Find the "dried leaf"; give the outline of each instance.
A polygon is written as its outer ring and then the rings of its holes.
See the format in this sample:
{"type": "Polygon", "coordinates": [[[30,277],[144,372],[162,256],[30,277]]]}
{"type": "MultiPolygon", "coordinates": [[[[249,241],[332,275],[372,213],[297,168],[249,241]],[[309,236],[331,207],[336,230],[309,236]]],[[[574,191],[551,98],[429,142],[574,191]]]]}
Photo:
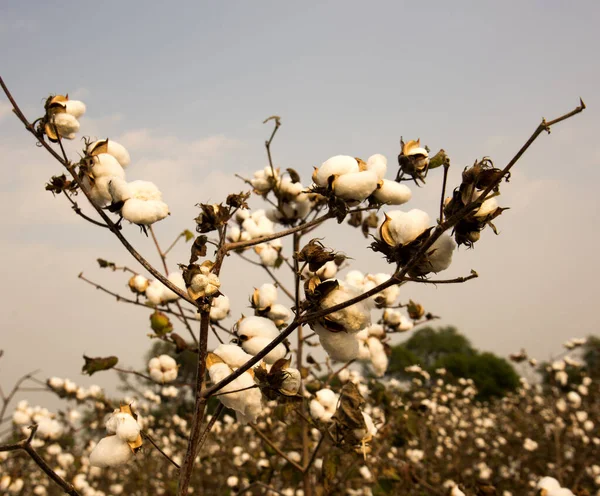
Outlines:
{"type": "Polygon", "coordinates": [[[111,369],[118,364],[118,357],[114,356],[104,357],[97,357],[93,358],[83,355],[85,362],[84,366],[82,368],[82,373],[87,374],[91,376],[97,372],[111,369]]]}

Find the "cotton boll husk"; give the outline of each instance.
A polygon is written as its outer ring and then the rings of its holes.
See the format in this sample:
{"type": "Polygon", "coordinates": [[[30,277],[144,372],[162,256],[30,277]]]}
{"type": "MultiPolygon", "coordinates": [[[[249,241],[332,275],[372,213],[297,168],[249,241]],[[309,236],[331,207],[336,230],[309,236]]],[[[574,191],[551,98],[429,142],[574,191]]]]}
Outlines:
{"type": "Polygon", "coordinates": [[[210,314],[210,320],[217,321],[225,319],[229,315],[230,309],[230,299],[225,295],[220,295],[212,299],[210,314]]]}
{"type": "Polygon", "coordinates": [[[339,155],[330,158],[322,164],[319,168],[314,171],[312,179],[317,186],[326,187],[328,184],[328,180],[331,175],[341,175],[349,173],[359,172],[359,165],[355,158],[350,156],[339,155]]]}
{"type": "Polygon", "coordinates": [[[169,215],[169,210],[168,205],[161,201],[145,201],[134,198],[130,198],[123,206],[121,212],[123,218],[135,224],[142,225],[150,225],[163,219],[169,215]]]}
{"type": "MultiPolygon", "coordinates": [[[[173,284],[180,289],[185,292],[186,290],[185,282],[181,272],[173,272],[168,275],[167,279],[173,284]]],[[[178,295],[167,287],[163,285],[163,290],[162,301],[166,302],[174,301],[180,298],[178,295]]]]}
{"type": "Polygon", "coordinates": [[[386,353],[383,345],[379,339],[375,337],[370,337],[367,341],[367,345],[370,352],[370,356],[373,367],[374,372],[377,377],[382,377],[387,369],[389,363],[389,359],[386,353]]]}
{"type": "Polygon", "coordinates": [[[340,332],[334,333],[327,330],[320,325],[316,324],[313,329],[318,336],[321,344],[331,359],[343,362],[346,362],[357,358],[359,354],[359,345],[358,341],[354,335],[344,332],[340,332]]]}
{"type": "Polygon", "coordinates": [[[61,113],[53,115],[51,123],[55,126],[58,133],[62,138],[71,139],[75,139],[75,133],[79,132],[80,125],[76,117],[67,113],[61,113]]]}
{"type": "Polygon", "coordinates": [[[383,179],[381,186],[372,194],[378,202],[393,205],[401,205],[408,202],[412,197],[412,192],[408,186],[391,180],[383,179]]]}
{"type": "Polygon", "coordinates": [[[263,317],[253,316],[242,318],[238,325],[237,333],[240,337],[245,336],[246,338],[259,337],[269,338],[271,340],[278,336],[279,332],[274,323],[269,319],[263,317]]]}
{"type": "MultiPolygon", "coordinates": [[[[248,353],[255,355],[262,351],[274,338],[260,337],[254,337],[242,342],[242,348],[248,353]]],[[[264,361],[269,364],[275,363],[278,359],[282,358],[286,355],[287,351],[284,345],[280,343],[264,357],[264,361]]]]}
{"type": "Polygon", "coordinates": [[[384,223],[389,218],[388,231],[396,245],[404,245],[413,241],[425,231],[429,226],[430,220],[428,214],[423,211],[417,209],[413,209],[408,212],[394,211],[387,213],[384,219],[384,223]]]}
{"type": "Polygon", "coordinates": [[[427,260],[424,264],[423,270],[425,270],[437,273],[446,269],[451,265],[453,252],[456,246],[454,239],[449,235],[444,233],[437,239],[429,249],[427,253],[427,260]]]}
{"type": "Polygon", "coordinates": [[[237,368],[242,366],[248,361],[253,358],[253,355],[246,353],[243,349],[236,345],[232,344],[221,344],[212,352],[218,356],[229,366],[233,368],[237,368]]]}
{"type": "MultiPolygon", "coordinates": [[[[109,138],[106,143],[106,149],[105,153],[109,154],[115,158],[123,168],[127,167],[131,161],[129,153],[125,147],[119,143],[109,138]]],[[[90,152],[97,146],[100,141],[95,141],[88,146],[87,150],[90,152]]]]}
{"type": "Polygon", "coordinates": [[[387,159],[384,155],[380,154],[375,154],[367,158],[366,169],[372,171],[376,173],[378,180],[383,180],[386,174],[387,170],[387,159]]]}
{"type": "Polygon", "coordinates": [[[67,114],[69,114],[78,119],[85,113],[86,109],[86,105],[82,101],[76,100],[69,100],[65,102],[65,110],[67,114]]]}
{"type": "Polygon", "coordinates": [[[131,189],[126,181],[122,178],[115,176],[110,178],[108,185],[108,190],[111,197],[112,203],[123,202],[131,198],[132,196],[131,189]]]}
{"type": "Polygon", "coordinates": [[[90,465],[101,468],[121,465],[129,461],[133,454],[128,444],[116,435],[112,435],[101,439],[92,451],[89,457],[90,465]]]}
{"type": "Polygon", "coordinates": [[[336,177],[332,184],[333,191],[336,196],[345,200],[352,201],[362,201],[369,197],[375,190],[379,181],[376,172],[367,170],[353,173],[347,173],[340,176],[336,177]]]}
{"type": "Polygon", "coordinates": [[[113,156],[103,153],[93,157],[93,164],[91,168],[92,175],[97,179],[103,177],[120,177],[121,179],[125,179],[125,172],[117,160],[113,156]]]}

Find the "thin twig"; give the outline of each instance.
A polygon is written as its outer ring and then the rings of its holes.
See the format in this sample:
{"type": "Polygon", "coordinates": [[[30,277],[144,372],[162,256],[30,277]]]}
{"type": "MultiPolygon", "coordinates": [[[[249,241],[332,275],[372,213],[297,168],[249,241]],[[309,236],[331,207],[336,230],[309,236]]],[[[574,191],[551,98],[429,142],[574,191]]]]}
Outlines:
{"type": "Polygon", "coordinates": [[[64,189],[63,191],[64,195],[70,202],[75,213],[87,221],[99,227],[108,228],[107,225],[95,220],[83,213],[77,203],[70,196],[64,189]]]}
{"type": "Polygon", "coordinates": [[[278,455],[285,459],[289,463],[300,472],[303,473],[304,471],[302,466],[292,460],[272,441],[257,428],[255,424],[249,423],[248,425],[274,450],[278,453],[278,455]]]}
{"type": "Polygon", "coordinates": [[[430,284],[447,284],[462,283],[479,277],[478,273],[473,270],[469,276],[459,277],[452,279],[444,280],[426,279],[405,277],[403,281],[410,282],[430,284]]]}
{"type": "Polygon", "coordinates": [[[149,434],[142,430],[141,432],[140,430],[141,435],[151,443],[154,448],[158,450],[160,454],[161,454],[173,465],[178,469],[180,469],[180,465],[178,464],[162,450],[149,434]]]}

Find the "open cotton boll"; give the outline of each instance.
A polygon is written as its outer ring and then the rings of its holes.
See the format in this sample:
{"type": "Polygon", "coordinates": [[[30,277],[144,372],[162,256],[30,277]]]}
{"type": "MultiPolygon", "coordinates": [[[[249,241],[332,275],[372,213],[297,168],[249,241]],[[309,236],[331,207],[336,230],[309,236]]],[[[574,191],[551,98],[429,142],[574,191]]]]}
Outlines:
{"type": "Polygon", "coordinates": [[[259,252],[259,256],[263,265],[267,267],[274,267],[279,257],[279,251],[277,250],[269,244],[264,244],[261,248],[259,252]]]}
{"type": "Polygon", "coordinates": [[[117,177],[115,176],[104,176],[99,178],[93,179],[85,175],[82,180],[83,185],[89,192],[91,201],[99,207],[104,207],[112,203],[112,197],[109,188],[111,181],[117,177]]]}
{"type": "Polygon", "coordinates": [[[114,176],[116,177],[111,177],[108,183],[108,190],[111,197],[112,203],[124,202],[132,197],[131,189],[126,181],[122,178],[114,176]]]}
{"type": "Polygon", "coordinates": [[[342,362],[346,362],[355,359],[359,356],[359,343],[355,335],[343,331],[334,333],[327,330],[319,324],[315,324],[312,328],[319,337],[320,343],[331,359],[342,362]]]}
{"type": "Polygon", "coordinates": [[[245,364],[248,361],[253,358],[253,355],[246,353],[243,349],[236,345],[232,344],[221,344],[212,352],[218,356],[228,365],[233,368],[238,368],[245,364]]]}
{"type": "Polygon", "coordinates": [[[132,457],[133,453],[127,442],[122,440],[116,435],[112,435],[104,438],[99,441],[90,454],[89,459],[91,466],[103,468],[108,467],[112,467],[124,464],[132,457]]]}
{"type": "Polygon", "coordinates": [[[93,157],[91,170],[92,174],[96,179],[107,176],[112,177],[120,177],[121,179],[125,179],[125,172],[117,160],[109,154],[103,153],[93,157]]]}
{"type": "Polygon", "coordinates": [[[53,114],[51,122],[56,128],[57,133],[63,138],[70,139],[74,139],[76,134],[79,130],[80,126],[79,122],[76,117],[67,113],[61,113],[57,114],[53,114]]]}
{"type": "Polygon", "coordinates": [[[291,367],[288,367],[285,371],[285,377],[281,384],[280,391],[289,396],[296,395],[300,389],[302,383],[302,379],[301,374],[299,370],[291,367]]]}
{"type": "Polygon", "coordinates": [[[345,282],[349,285],[362,292],[364,285],[365,279],[365,275],[361,272],[357,270],[352,270],[347,273],[345,277],[345,282]]]}
{"type": "MultiPolygon", "coordinates": [[[[262,351],[274,338],[260,337],[254,337],[246,340],[243,340],[241,345],[244,350],[252,355],[255,355],[262,351]]],[[[272,364],[286,355],[287,351],[284,345],[280,343],[264,357],[264,361],[269,364],[272,364]]]]}
{"type": "Polygon", "coordinates": [[[157,186],[153,183],[149,181],[140,180],[136,180],[129,183],[129,187],[131,191],[132,197],[141,200],[162,200],[162,194],[157,186]]]}
{"type": "Polygon", "coordinates": [[[315,399],[311,400],[310,405],[310,413],[313,418],[326,422],[330,421],[336,410],[339,397],[336,393],[328,389],[322,389],[316,392],[315,399]]]}
{"type": "Polygon", "coordinates": [[[40,438],[47,439],[58,439],[62,435],[63,431],[63,426],[58,420],[45,416],[37,420],[38,427],[37,434],[40,438]]]}
{"type": "MultiPolygon", "coordinates": [[[[167,278],[170,282],[183,291],[186,291],[185,281],[184,280],[181,272],[171,272],[167,278]]],[[[168,302],[177,300],[179,297],[177,294],[167,287],[163,285],[162,302],[168,302]]]]}
{"type": "Polygon", "coordinates": [[[237,329],[237,335],[241,338],[246,340],[253,337],[263,337],[268,338],[271,340],[278,336],[279,332],[276,326],[270,319],[256,316],[252,316],[248,317],[245,317],[238,322],[237,329]]]}
{"type": "Polygon", "coordinates": [[[342,155],[338,155],[330,158],[323,163],[319,168],[316,168],[313,174],[312,179],[317,186],[323,187],[327,187],[329,177],[333,175],[343,175],[349,173],[359,172],[359,166],[357,161],[354,157],[342,155]]]}
{"type": "Polygon", "coordinates": [[[88,153],[92,153],[97,146],[105,153],[109,154],[115,158],[123,168],[127,167],[131,161],[129,153],[125,147],[119,143],[111,139],[103,140],[96,141],[90,144],[87,149],[88,153]]]}
{"type": "Polygon", "coordinates": [[[366,199],[376,190],[379,180],[375,171],[366,171],[347,173],[336,177],[332,184],[333,193],[338,197],[348,201],[356,201],[360,202],[366,199]]]}
{"type": "Polygon", "coordinates": [[[491,214],[497,210],[499,206],[497,201],[495,197],[491,197],[493,198],[489,198],[483,202],[479,209],[475,212],[474,216],[480,218],[485,217],[491,214]]]}
{"type": "Polygon", "coordinates": [[[373,194],[374,197],[378,202],[391,205],[401,205],[408,202],[412,197],[412,192],[408,186],[391,180],[383,179],[382,182],[373,194]]]}
{"type": "Polygon", "coordinates": [[[153,280],[148,286],[145,291],[145,295],[150,302],[154,305],[160,305],[162,302],[162,298],[164,285],[158,280],[153,280]]]}
{"type": "Polygon", "coordinates": [[[252,300],[254,305],[257,309],[262,310],[270,307],[276,302],[277,298],[277,289],[274,285],[269,283],[265,283],[255,290],[253,294],[252,300]]]}
{"type": "Polygon", "coordinates": [[[230,309],[230,298],[224,295],[220,295],[212,299],[210,314],[210,319],[213,321],[217,321],[225,319],[229,315],[230,309]]]}
{"type": "Polygon", "coordinates": [[[369,349],[365,340],[358,339],[358,335],[356,335],[359,348],[359,351],[357,359],[360,360],[366,361],[371,359],[371,353],[369,349]]]}
{"type": "Polygon", "coordinates": [[[279,325],[288,321],[291,317],[292,313],[288,308],[281,304],[275,304],[271,306],[271,307],[267,315],[269,319],[273,320],[276,325],[279,325]]]}
{"type": "Polygon", "coordinates": [[[405,245],[413,241],[418,237],[429,227],[430,219],[427,213],[418,209],[413,209],[408,212],[399,211],[399,210],[389,212],[385,214],[384,219],[378,230],[381,237],[388,244],[394,246],[405,245]]]}
{"type": "Polygon", "coordinates": [[[389,363],[389,359],[386,353],[383,345],[380,340],[376,337],[369,337],[367,341],[367,345],[369,349],[370,355],[371,360],[376,377],[382,377],[387,369],[389,363]]]}
{"type": "MultiPolygon", "coordinates": [[[[218,397],[223,405],[240,413],[242,415],[237,419],[241,422],[255,421],[261,409],[262,395],[259,388],[250,388],[255,385],[254,379],[250,373],[246,372],[222,388],[218,397]]],[[[211,381],[215,384],[224,379],[232,373],[232,369],[226,363],[213,363],[209,369],[209,374],[211,381]]]]}
{"type": "Polygon", "coordinates": [[[106,428],[109,433],[114,433],[122,440],[128,442],[134,442],[140,434],[141,429],[139,425],[132,415],[117,410],[106,422],[106,428]]]}
{"type": "Polygon", "coordinates": [[[150,225],[166,218],[169,214],[169,209],[167,204],[161,201],[148,201],[131,198],[122,206],[121,215],[127,220],[138,225],[150,225]]]}
{"type": "Polygon", "coordinates": [[[325,280],[333,278],[337,274],[338,268],[337,264],[333,261],[326,262],[319,270],[318,269],[315,273],[321,280],[325,280]]]}
{"type": "MultiPolygon", "coordinates": [[[[342,325],[347,332],[357,332],[371,324],[371,318],[370,314],[372,303],[370,300],[364,300],[332,313],[327,316],[326,320],[342,325]]],[[[340,284],[338,288],[331,291],[321,300],[320,305],[323,310],[345,302],[361,294],[352,287],[340,284]]]]}
{"type": "Polygon", "coordinates": [[[167,355],[161,355],[161,356],[152,358],[148,363],[148,367],[150,376],[155,382],[162,383],[173,382],[176,378],[178,369],[176,361],[171,357],[167,355]]]}
{"type": "Polygon", "coordinates": [[[452,237],[444,233],[432,244],[427,253],[427,258],[426,260],[419,269],[428,272],[433,272],[437,273],[446,269],[451,265],[453,252],[456,247],[456,243],[452,237]]]}
{"type": "Polygon", "coordinates": [[[379,181],[384,180],[387,170],[387,159],[384,155],[380,154],[374,154],[368,158],[366,165],[366,169],[375,172],[379,181]]]}
{"type": "Polygon", "coordinates": [[[86,105],[82,101],[76,100],[69,100],[65,102],[65,109],[66,113],[78,119],[86,112],[86,105]]]}
{"type": "MultiPolygon", "coordinates": [[[[372,299],[385,306],[390,306],[394,304],[400,293],[400,289],[398,285],[393,285],[372,296],[372,299]]],[[[363,291],[365,292],[373,288],[386,282],[391,278],[391,274],[381,273],[369,274],[365,277],[365,284],[363,291]]]]}

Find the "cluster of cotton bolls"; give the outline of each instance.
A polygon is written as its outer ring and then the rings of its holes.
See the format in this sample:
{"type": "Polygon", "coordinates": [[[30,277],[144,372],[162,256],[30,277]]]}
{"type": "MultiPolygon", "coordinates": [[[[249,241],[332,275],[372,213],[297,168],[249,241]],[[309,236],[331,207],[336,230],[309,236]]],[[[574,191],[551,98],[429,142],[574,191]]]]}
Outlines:
{"type": "Polygon", "coordinates": [[[176,361],[171,356],[163,354],[158,357],[153,357],[148,363],[148,368],[150,376],[156,383],[162,384],[172,382],[177,378],[178,372],[178,366],[176,361]]]}
{"type": "Polygon", "coordinates": [[[333,193],[337,197],[349,203],[359,203],[370,197],[381,204],[402,205],[411,199],[411,191],[407,186],[385,178],[387,167],[387,160],[385,156],[377,154],[368,158],[367,162],[350,156],[340,155],[332,157],[326,161],[319,167],[315,168],[312,178],[315,185],[319,188],[325,188],[333,193]]]}
{"type": "Polygon", "coordinates": [[[78,401],[82,401],[88,398],[95,399],[101,398],[104,394],[102,389],[100,386],[93,384],[88,389],[78,385],[69,379],[64,379],[57,377],[52,377],[47,380],[47,385],[61,396],[76,398],[78,401]]]}
{"type": "MultiPolygon", "coordinates": [[[[128,284],[132,292],[138,295],[144,295],[152,305],[158,306],[170,303],[176,301],[181,297],[167,287],[161,282],[157,280],[149,280],[143,276],[138,274],[131,277],[128,284]]],[[[178,288],[185,292],[186,286],[181,272],[176,271],[168,274],[167,279],[178,288]]]]}
{"type": "MultiPolygon", "coordinates": [[[[280,334],[273,320],[264,317],[256,316],[250,316],[241,318],[236,325],[235,333],[244,352],[254,356],[264,349],[264,348],[280,334]]],[[[280,343],[264,357],[264,361],[268,364],[273,364],[278,360],[285,357],[287,350],[285,346],[280,343]]]]}
{"type": "Polygon", "coordinates": [[[113,412],[111,416],[106,420],[105,426],[107,431],[110,435],[105,437],[98,442],[90,454],[89,459],[92,466],[103,468],[122,465],[130,460],[136,449],[140,447],[142,443],[140,434],[141,428],[137,421],[132,414],[131,409],[127,406],[113,412]]]}
{"type": "Polygon", "coordinates": [[[56,142],[60,139],[74,139],[80,127],[79,118],[86,112],[86,107],[83,102],[69,99],[68,95],[57,95],[47,99],[45,106],[46,115],[43,120],[44,124],[44,132],[52,142],[56,142]]]}
{"type": "Polygon", "coordinates": [[[48,409],[40,406],[30,406],[26,400],[22,400],[18,404],[12,416],[12,421],[15,426],[21,427],[22,433],[26,435],[29,431],[29,426],[33,424],[37,424],[36,440],[39,445],[41,440],[54,440],[59,438],[63,433],[65,429],[64,425],[57,419],[55,414],[51,413],[48,409]]]}
{"type": "Polygon", "coordinates": [[[368,327],[358,332],[355,336],[359,342],[359,354],[358,359],[366,361],[370,361],[373,371],[377,377],[382,377],[386,372],[389,362],[389,358],[382,340],[385,339],[385,331],[382,325],[378,324],[373,324],[368,327]]]}
{"type": "Polygon", "coordinates": [[[127,182],[126,178],[125,169],[131,162],[129,153],[124,146],[113,140],[107,139],[91,142],[87,146],[82,168],[84,172],[82,180],[84,185],[89,191],[91,200],[99,207],[111,206],[111,210],[119,212],[122,217],[135,224],[142,226],[148,226],[169,216],[169,208],[162,200],[162,194],[155,184],[148,181],[138,180],[127,182]]]}
{"type": "Polygon", "coordinates": [[[278,291],[276,286],[269,283],[265,283],[254,290],[251,299],[251,303],[257,316],[265,316],[274,322],[277,327],[282,326],[290,319],[292,314],[289,308],[280,303],[277,303],[278,297],[278,291]]]}
{"type": "MultiPolygon", "coordinates": [[[[251,212],[245,209],[240,209],[234,215],[236,223],[228,226],[227,237],[231,242],[246,241],[263,237],[275,233],[273,221],[268,218],[264,209],[262,209],[251,212]]],[[[272,267],[276,265],[280,257],[282,245],[280,238],[267,242],[258,244],[254,246],[254,250],[260,258],[262,264],[268,267],[272,267]]]]}

